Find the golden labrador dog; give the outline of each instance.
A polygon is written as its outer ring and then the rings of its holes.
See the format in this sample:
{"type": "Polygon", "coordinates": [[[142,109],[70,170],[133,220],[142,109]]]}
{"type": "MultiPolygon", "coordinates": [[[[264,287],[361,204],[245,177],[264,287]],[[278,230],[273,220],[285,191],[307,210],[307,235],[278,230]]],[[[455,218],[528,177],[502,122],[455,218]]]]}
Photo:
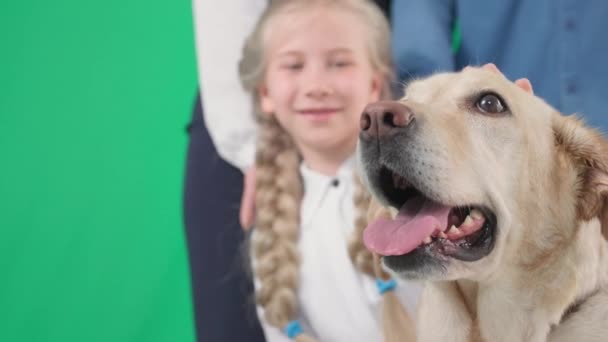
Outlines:
{"type": "Polygon", "coordinates": [[[601,228],[608,232],[608,205],[608,144],[599,134],[574,117],[563,116],[543,101],[497,73],[481,68],[467,68],[463,72],[439,74],[413,82],[407,87],[405,97],[398,101],[369,104],[361,118],[361,129],[357,155],[364,183],[382,205],[394,208],[394,215],[371,223],[364,232],[364,241],[368,249],[382,256],[382,263],[392,274],[405,279],[426,281],[417,316],[418,341],[608,341],[608,249],[601,228]]]}

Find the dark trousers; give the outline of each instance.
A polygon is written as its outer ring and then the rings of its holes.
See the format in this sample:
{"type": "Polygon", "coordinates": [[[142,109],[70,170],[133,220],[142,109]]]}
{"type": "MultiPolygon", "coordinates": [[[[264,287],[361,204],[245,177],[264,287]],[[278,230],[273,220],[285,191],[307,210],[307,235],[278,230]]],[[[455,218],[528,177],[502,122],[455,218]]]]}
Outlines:
{"type": "Polygon", "coordinates": [[[204,124],[200,96],[197,96],[191,124],[187,127],[190,137],[188,149],[184,199],[184,212],[186,233],[190,264],[197,337],[198,342],[253,342],[264,341],[263,333],[255,313],[252,280],[245,270],[248,261],[242,247],[245,236],[238,222],[240,201],[243,185],[243,175],[239,170],[220,159],[204,124]]]}

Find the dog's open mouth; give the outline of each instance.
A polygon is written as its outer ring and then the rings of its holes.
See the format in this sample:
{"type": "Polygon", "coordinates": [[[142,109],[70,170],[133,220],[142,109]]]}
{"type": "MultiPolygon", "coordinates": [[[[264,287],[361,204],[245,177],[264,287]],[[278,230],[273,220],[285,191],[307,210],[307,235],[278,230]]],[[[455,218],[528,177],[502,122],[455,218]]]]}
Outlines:
{"type": "Polygon", "coordinates": [[[447,206],[436,202],[428,198],[411,184],[404,177],[384,167],[380,170],[378,186],[391,205],[400,211],[394,219],[379,219],[369,224],[364,233],[364,241],[368,249],[383,256],[404,256],[420,249],[466,261],[475,261],[489,254],[493,247],[496,228],[496,216],[492,211],[482,206],[473,205],[447,206]]]}

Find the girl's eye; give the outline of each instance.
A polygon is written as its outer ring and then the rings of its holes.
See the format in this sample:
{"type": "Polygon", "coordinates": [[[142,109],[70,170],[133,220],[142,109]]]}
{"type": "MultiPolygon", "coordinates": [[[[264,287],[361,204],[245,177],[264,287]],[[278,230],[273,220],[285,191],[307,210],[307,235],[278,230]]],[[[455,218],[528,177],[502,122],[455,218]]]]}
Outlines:
{"type": "Polygon", "coordinates": [[[340,68],[350,66],[352,63],[350,61],[344,60],[338,60],[330,62],[330,66],[340,68]]]}
{"type": "Polygon", "coordinates": [[[303,63],[284,63],[286,64],[282,64],[281,67],[283,69],[292,70],[296,71],[297,70],[301,70],[303,67],[303,63]]]}

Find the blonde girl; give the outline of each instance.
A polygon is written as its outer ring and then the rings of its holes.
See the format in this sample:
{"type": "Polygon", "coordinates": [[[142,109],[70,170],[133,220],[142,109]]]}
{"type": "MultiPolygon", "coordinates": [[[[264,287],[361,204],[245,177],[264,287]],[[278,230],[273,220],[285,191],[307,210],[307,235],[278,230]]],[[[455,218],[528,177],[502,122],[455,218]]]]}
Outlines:
{"type": "Polygon", "coordinates": [[[389,27],[381,11],[371,2],[364,0],[277,0],[270,3],[245,44],[239,70],[242,84],[253,96],[259,127],[256,161],[256,221],[251,244],[258,310],[267,340],[271,342],[286,341],[408,341],[414,338],[410,320],[419,292],[418,286],[410,283],[399,283],[387,278],[361,241],[369,197],[360,187],[355,176],[353,157],[358,136],[360,114],[367,103],[390,97],[390,83],[393,79],[389,41],[389,27]]]}

